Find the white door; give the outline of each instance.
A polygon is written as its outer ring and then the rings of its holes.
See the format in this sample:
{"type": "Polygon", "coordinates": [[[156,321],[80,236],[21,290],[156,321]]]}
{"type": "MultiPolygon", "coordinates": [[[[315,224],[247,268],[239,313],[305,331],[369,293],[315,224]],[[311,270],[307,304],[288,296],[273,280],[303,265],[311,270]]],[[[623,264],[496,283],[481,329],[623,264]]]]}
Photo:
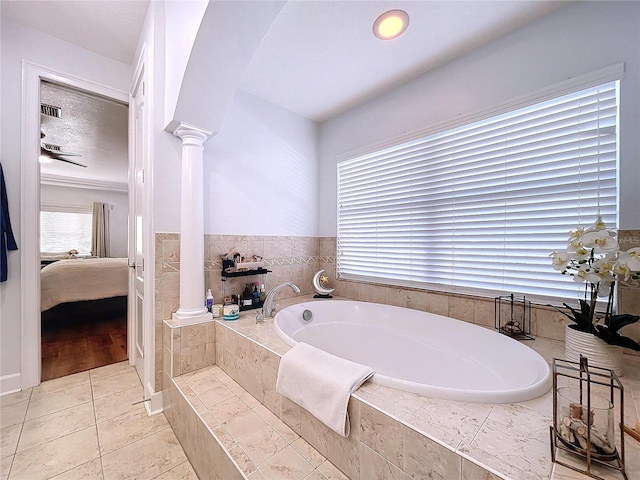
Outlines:
{"type": "Polygon", "coordinates": [[[145,384],[144,371],[145,333],[144,285],[145,279],[145,255],[143,231],[144,183],[144,170],[145,148],[144,133],[145,105],[144,76],[142,72],[137,78],[130,102],[130,108],[132,112],[131,139],[131,147],[132,157],[130,163],[130,202],[129,255],[130,277],[129,318],[134,319],[130,323],[129,334],[131,338],[129,342],[129,356],[137,371],[143,385],[145,384]]]}

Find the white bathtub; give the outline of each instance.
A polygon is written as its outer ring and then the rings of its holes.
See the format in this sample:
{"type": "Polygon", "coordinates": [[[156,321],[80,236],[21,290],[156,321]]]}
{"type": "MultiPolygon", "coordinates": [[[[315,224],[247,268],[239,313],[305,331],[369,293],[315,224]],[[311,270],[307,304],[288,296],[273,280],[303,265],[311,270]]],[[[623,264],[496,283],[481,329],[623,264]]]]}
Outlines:
{"type": "Polygon", "coordinates": [[[538,353],[525,345],[495,331],[443,316],[398,307],[355,301],[319,300],[289,306],[277,313],[274,321],[277,334],[290,346],[304,342],[340,357],[369,366],[376,372],[370,381],[400,390],[451,400],[488,403],[506,403],[526,401],[544,394],[550,389],[552,380],[549,365],[538,353]],[[310,320],[304,320],[303,313],[307,310],[313,314],[310,320]]]}

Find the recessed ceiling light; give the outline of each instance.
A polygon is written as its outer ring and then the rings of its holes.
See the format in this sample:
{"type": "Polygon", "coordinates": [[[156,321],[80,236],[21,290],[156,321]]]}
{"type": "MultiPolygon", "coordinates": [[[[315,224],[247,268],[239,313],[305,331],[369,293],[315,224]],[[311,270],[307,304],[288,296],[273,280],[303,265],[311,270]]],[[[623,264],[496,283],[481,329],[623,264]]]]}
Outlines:
{"type": "Polygon", "coordinates": [[[404,10],[390,10],[380,15],[375,21],[373,25],[373,32],[375,36],[383,40],[388,40],[399,37],[407,29],[409,22],[409,16],[404,10]]]}

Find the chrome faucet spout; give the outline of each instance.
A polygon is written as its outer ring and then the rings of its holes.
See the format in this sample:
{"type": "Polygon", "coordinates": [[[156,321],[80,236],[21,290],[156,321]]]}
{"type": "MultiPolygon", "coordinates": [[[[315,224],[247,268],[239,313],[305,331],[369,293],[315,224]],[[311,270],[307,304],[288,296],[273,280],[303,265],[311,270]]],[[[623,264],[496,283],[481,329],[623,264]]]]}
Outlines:
{"type": "Polygon", "coordinates": [[[300,293],[300,290],[298,286],[291,282],[283,282],[273,287],[267,294],[264,303],[263,307],[265,316],[270,317],[274,317],[276,308],[275,309],[274,300],[276,295],[282,288],[287,287],[292,288],[295,293],[300,293]]]}

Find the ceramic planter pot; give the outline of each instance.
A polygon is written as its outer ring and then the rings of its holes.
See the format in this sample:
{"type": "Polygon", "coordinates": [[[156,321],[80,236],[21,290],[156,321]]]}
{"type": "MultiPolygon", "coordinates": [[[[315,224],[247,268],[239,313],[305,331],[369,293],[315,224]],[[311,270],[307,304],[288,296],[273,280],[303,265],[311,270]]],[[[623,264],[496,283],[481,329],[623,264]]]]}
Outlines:
{"type": "Polygon", "coordinates": [[[623,351],[622,347],[610,345],[594,335],[589,333],[582,332],[572,328],[572,324],[567,324],[565,328],[565,359],[569,361],[579,362],[581,354],[588,358],[588,365],[612,370],[619,376],[623,376],[623,351]]]}

